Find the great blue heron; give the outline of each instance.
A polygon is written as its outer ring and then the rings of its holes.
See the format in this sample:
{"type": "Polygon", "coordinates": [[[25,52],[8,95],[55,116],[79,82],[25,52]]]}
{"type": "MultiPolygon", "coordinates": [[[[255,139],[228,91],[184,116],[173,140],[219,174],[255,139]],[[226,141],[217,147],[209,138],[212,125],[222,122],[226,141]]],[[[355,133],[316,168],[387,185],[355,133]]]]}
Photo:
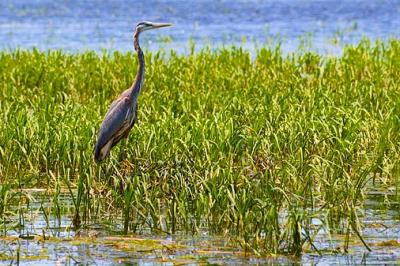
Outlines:
{"type": "Polygon", "coordinates": [[[116,145],[121,139],[127,137],[137,118],[137,99],[143,85],[145,68],[145,61],[143,52],[139,45],[139,36],[141,32],[148,30],[171,26],[173,24],[167,23],[141,22],[137,24],[134,34],[134,49],[136,50],[139,62],[139,68],[134,82],[131,87],[126,90],[116,99],[112,103],[106,115],[105,116],[101,125],[94,153],[94,157],[97,162],[104,160],[108,155],[112,147],[116,145]]]}

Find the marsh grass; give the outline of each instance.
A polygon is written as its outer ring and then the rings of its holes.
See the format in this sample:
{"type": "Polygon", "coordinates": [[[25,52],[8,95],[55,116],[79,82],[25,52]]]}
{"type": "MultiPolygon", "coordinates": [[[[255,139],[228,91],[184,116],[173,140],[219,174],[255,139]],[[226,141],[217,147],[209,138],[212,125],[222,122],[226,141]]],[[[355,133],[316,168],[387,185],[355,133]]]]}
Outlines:
{"type": "MultiPolygon", "coordinates": [[[[137,63],[135,54],[107,53],[100,55],[93,52],[67,54],[60,51],[26,51],[0,52],[0,211],[4,232],[6,228],[6,205],[10,190],[31,187],[68,188],[74,200],[75,212],[73,224],[77,228],[97,219],[121,224],[122,232],[139,233],[149,228],[155,233],[198,232],[205,230],[211,234],[226,235],[244,248],[260,254],[285,253],[299,255],[306,244],[314,250],[313,240],[320,230],[362,237],[362,223],[359,217],[362,213],[367,184],[376,181],[399,186],[400,41],[396,40],[372,43],[366,40],[355,46],[347,46],[340,57],[323,56],[308,52],[285,55],[278,49],[261,48],[253,58],[246,49],[234,48],[178,55],[174,52],[146,53],[146,82],[139,100],[138,121],[128,139],[127,160],[119,161],[120,145],[114,148],[109,159],[99,166],[92,161],[92,153],[99,125],[113,98],[130,85],[136,72],[137,63]]],[[[60,215],[55,193],[53,215],[60,215]]]]}

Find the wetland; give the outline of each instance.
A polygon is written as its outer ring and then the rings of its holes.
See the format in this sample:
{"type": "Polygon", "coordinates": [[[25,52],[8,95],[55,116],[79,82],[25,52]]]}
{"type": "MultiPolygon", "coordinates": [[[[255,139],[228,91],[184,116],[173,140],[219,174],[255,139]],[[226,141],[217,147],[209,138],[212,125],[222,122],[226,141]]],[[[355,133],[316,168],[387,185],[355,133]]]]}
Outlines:
{"type": "Polygon", "coordinates": [[[245,48],[194,49],[188,54],[179,54],[174,51],[146,51],[146,82],[139,100],[138,123],[129,134],[126,159],[119,158],[121,144],[114,148],[109,159],[97,166],[93,161],[93,148],[99,124],[112,99],[132,82],[137,68],[136,54],[128,52],[85,52],[72,54],[61,51],[18,50],[0,52],[0,245],[2,262],[110,264],[117,263],[163,264],[184,263],[262,264],[267,263],[399,263],[399,112],[400,42],[395,39],[386,42],[365,40],[355,45],[346,45],[340,56],[329,56],[307,51],[284,54],[280,48],[260,48],[254,57],[245,48]]]}

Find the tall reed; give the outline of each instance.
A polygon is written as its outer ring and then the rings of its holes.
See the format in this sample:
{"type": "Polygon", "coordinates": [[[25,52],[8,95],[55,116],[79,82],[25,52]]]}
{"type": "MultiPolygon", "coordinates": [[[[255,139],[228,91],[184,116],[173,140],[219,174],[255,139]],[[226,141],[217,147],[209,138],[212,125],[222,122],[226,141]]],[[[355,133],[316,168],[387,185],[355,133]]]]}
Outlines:
{"type": "MultiPolygon", "coordinates": [[[[163,51],[146,53],[146,82],[139,100],[138,123],[129,134],[127,160],[119,161],[119,146],[114,148],[109,159],[100,166],[92,162],[92,151],[101,120],[113,98],[130,85],[137,69],[137,59],[134,53],[93,53],[69,54],[58,51],[26,51],[0,52],[0,176],[2,188],[56,187],[55,180],[63,186],[69,186],[74,196],[76,227],[98,218],[121,223],[124,232],[141,232],[147,228],[153,231],[170,233],[181,231],[195,233],[206,229],[209,233],[226,235],[246,249],[261,253],[280,253],[301,254],[305,244],[313,247],[313,237],[322,229],[332,232],[355,233],[362,239],[362,223],[359,218],[368,184],[378,181],[390,184],[398,183],[400,83],[400,41],[372,42],[365,40],[357,45],[346,47],[340,57],[324,56],[309,52],[285,55],[278,49],[260,48],[254,56],[239,47],[212,51],[207,49],[186,55],[163,51]],[[321,226],[315,226],[315,219],[320,220],[321,226]]],[[[3,203],[7,192],[1,192],[3,203]]]]}

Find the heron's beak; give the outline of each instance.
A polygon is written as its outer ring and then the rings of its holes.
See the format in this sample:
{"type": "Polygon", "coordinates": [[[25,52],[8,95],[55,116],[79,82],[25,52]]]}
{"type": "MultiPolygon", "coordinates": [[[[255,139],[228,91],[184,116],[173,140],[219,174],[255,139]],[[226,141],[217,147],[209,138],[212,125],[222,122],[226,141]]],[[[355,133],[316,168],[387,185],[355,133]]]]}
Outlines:
{"type": "Polygon", "coordinates": [[[152,25],[153,29],[159,28],[172,26],[174,24],[168,23],[153,23],[152,25]]]}

